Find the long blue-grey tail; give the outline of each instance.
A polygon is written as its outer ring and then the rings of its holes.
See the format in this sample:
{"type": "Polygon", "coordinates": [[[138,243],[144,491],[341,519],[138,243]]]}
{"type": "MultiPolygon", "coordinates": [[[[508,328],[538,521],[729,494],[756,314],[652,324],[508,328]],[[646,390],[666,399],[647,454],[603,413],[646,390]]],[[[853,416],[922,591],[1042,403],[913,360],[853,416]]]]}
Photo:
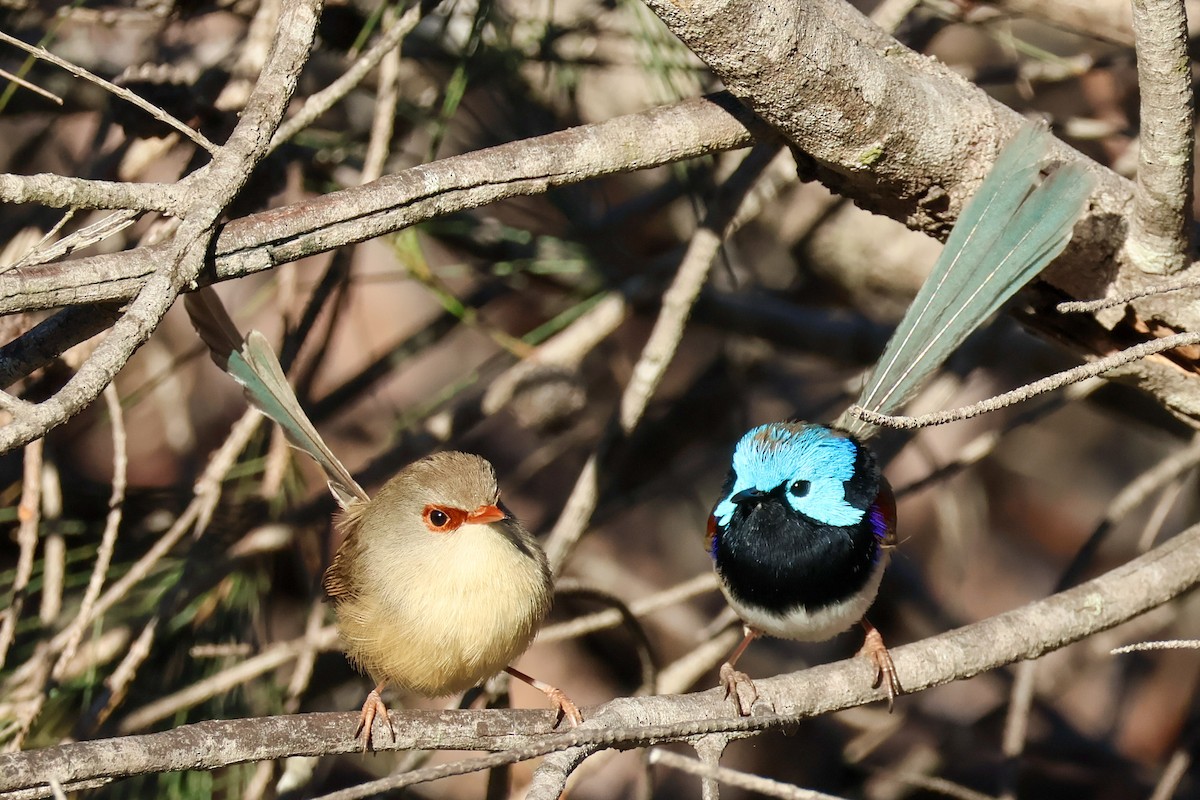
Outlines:
{"type": "Polygon", "coordinates": [[[322,439],[301,407],[269,343],[259,331],[253,330],[243,338],[212,288],[205,287],[185,296],[185,307],[197,332],[209,348],[214,362],[243,387],[247,398],[258,410],[280,426],[291,445],[311,456],[326,473],[331,493],[343,508],[356,501],[366,501],[368,496],[322,439]]]}
{"type": "MultiPolygon", "coordinates": [[[[1001,152],[993,168],[964,209],[931,272],[894,333],[864,386],[857,405],[886,415],[899,409],[977,326],[1057,257],[1070,241],[1074,227],[1096,182],[1078,162],[1059,166],[1042,182],[1038,178],[1052,139],[1044,124],[1026,123],[1001,152]]],[[[872,435],[875,427],[845,412],[835,424],[862,438],[872,435]]]]}

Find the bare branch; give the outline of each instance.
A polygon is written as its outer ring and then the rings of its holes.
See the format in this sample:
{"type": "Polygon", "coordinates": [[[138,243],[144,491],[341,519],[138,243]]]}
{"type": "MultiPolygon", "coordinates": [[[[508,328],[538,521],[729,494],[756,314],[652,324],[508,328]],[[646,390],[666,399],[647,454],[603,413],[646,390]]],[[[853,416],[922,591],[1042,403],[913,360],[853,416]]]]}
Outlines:
{"type": "MultiPolygon", "coordinates": [[[[728,95],[716,95],[444,159],[387,176],[371,183],[231,221],[223,227],[214,247],[215,280],[226,280],[266,270],[283,263],[387,234],[432,217],[481,206],[508,197],[541,193],[549,188],[622,171],[647,168],[745,146],[752,142],[752,130],[768,131],[728,95]]],[[[123,253],[100,255],[0,276],[0,313],[132,298],[167,255],[166,246],[158,245],[123,253]]]]}
{"type": "MultiPolygon", "coordinates": [[[[917,229],[941,235],[987,171],[989,157],[1023,120],[1017,113],[1001,105],[937,61],[911,51],[885,34],[843,0],[822,0],[796,5],[765,5],[749,0],[722,0],[701,4],[647,0],[647,4],[717,75],[727,87],[810,157],[810,173],[835,192],[917,229]]],[[[1108,171],[1097,172],[1099,187],[1070,247],[1042,278],[1073,297],[1100,297],[1112,292],[1125,294],[1153,283],[1121,253],[1128,233],[1124,221],[1133,197],[1133,185],[1108,171]]],[[[1176,413],[1200,420],[1200,381],[1168,365],[1148,361],[1129,368],[1127,376],[1151,392],[1176,413]]],[[[1146,299],[1135,305],[1137,315],[1174,330],[1200,330],[1200,305],[1146,299]]],[[[1076,327],[1048,320],[1062,339],[1076,343],[1079,352],[1094,351],[1095,342],[1084,340],[1076,327]]],[[[1125,315],[1115,310],[1097,317],[1110,330],[1127,322],[1125,315]]],[[[1053,157],[1063,161],[1078,160],[1080,155],[1064,145],[1054,149],[1053,157]]]]}
{"type": "Polygon", "coordinates": [[[1200,333],[1180,333],[1149,341],[1081,366],[1060,372],[1011,391],[965,407],[912,417],[899,415],[885,415],[869,411],[856,404],[847,412],[872,424],[899,429],[915,429],[968,419],[1006,407],[1083,380],[1099,376],[1116,368],[1161,352],[1189,345],[1200,344],[1200,333]]]}
{"type": "Polygon", "coordinates": [[[393,22],[379,39],[339,78],[323,90],[310,96],[298,114],[281,125],[271,140],[272,151],[312,123],[360,83],[380,62],[389,53],[396,53],[401,41],[419,22],[426,10],[426,3],[415,3],[398,19],[393,22]]]}
{"type": "Polygon", "coordinates": [[[138,107],[154,118],[170,126],[207,151],[215,154],[219,148],[202,134],[130,91],[114,84],[51,53],[43,48],[28,44],[0,30],[0,40],[52,64],[76,76],[96,84],[116,96],[138,107]]]}
{"type": "MultiPolygon", "coordinates": [[[[781,727],[806,718],[878,700],[880,692],[870,686],[871,667],[861,659],[851,659],[798,672],[755,681],[762,695],[772,699],[777,713],[730,718],[731,709],[720,688],[693,694],[618,699],[586,713],[594,726],[561,733],[549,732],[553,711],[396,711],[397,749],[466,749],[498,751],[497,755],[423,770],[388,779],[392,787],[522,760],[579,746],[641,744],[679,740],[708,733],[757,731],[781,727]]],[[[1200,580],[1200,526],[1194,526],[1153,550],[1093,580],[1040,601],[891,651],[907,690],[917,692],[1021,660],[1032,659],[1119,624],[1191,590],[1200,580]]],[[[346,754],[359,748],[354,734],[357,711],[204,722],[160,733],[70,744],[26,752],[0,755],[0,792],[40,787],[53,777],[68,787],[79,781],[185,769],[210,769],[231,764],[300,755],[346,754]]]]}
{"type": "Polygon", "coordinates": [[[1183,0],[1133,0],[1133,18],[1138,66],[1141,129],[1135,202],[1129,221],[1130,233],[1126,246],[1131,263],[1149,273],[1169,274],[1181,271],[1191,261],[1190,232],[1192,216],[1192,183],[1194,138],[1193,105],[1187,24],[1183,0]]]}
{"type": "Polygon", "coordinates": [[[142,184],[84,179],[53,174],[21,175],[2,173],[0,177],[0,201],[11,203],[38,203],[49,207],[66,208],[131,209],[160,212],[176,215],[182,211],[187,188],[186,184],[142,184]]]}
{"type": "Polygon", "coordinates": [[[194,281],[205,263],[214,226],[248,179],[253,165],[266,155],[270,132],[278,125],[312,44],[320,0],[309,0],[305,3],[291,3],[281,18],[275,46],[258,84],[229,141],[215,156],[204,172],[204,181],[192,187],[198,191],[161,263],[142,287],[126,313],[80,369],[56,395],[32,408],[24,410],[0,431],[0,453],[45,434],[92,402],[155,328],[182,288],[194,281]]]}

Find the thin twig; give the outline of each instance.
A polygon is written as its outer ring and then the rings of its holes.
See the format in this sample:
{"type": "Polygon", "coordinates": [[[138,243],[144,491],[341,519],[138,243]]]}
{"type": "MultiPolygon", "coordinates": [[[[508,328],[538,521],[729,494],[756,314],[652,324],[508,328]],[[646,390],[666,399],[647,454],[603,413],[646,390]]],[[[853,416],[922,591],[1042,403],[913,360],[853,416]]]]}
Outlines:
{"type": "Polygon", "coordinates": [[[229,691],[308,653],[329,651],[339,648],[337,630],[332,626],[327,626],[290,641],[275,644],[260,653],[180,690],[159,698],[125,716],[120,722],[119,731],[124,734],[141,730],[154,723],[229,691]]]}
{"type": "Polygon", "coordinates": [[[716,781],[760,795],[788,800],[844,800],[838,796],[804,788],[756,775],[725,767],[716,766],[660,748],[652,748],[649,753],[650,764],[659,764],[710,780],[716,781]]]}
{"type": "Polygon", "coordinates": [[[1063,571],[1056,585],[1058,591],[1074,585],[1085,572],[1111,531],[1135,509],[1172,481],[1192,470],[1200,463],[1200,433],[1188,446],[1167,456],[1127,483],[1109,504],[1103,517],[1063,571]]]}
{"type": "Polygon", "coordinates": [[[1183,274],[1172,276],[1152,285],[1099,299],[1087,301],[1069,301],[1056,304],[1056,310],[1060,313],[1092,313],[1106,309],[1123,306],[1140,298],[1163,294],[1200,288],[1200,276],[1194,274],[1195,270],[1189,269],[1183,274]]]}
{"type": "Polygon", "coordinates": [[[102,588],[112,557],[123,513],[128,465],[127,440],[121,403],[114,386],[110,384],[102,393],[110,419],[113,450],[113,474],[109,508],[100,544],[97,550],[92,571],[79,611],[71,625],[67,629],[67,638],[51,675],[54,680],[60,680],[72,659],[90,623],[93,608],[102,588]]]}
{"type": "MultiPolygon", "coordinates": [[[[639,618],[664,608],[684,602],[702,594],[710,593],[718,589],[715,573],[706,572],[657,593],[628,603],[629,610],[635,617],[639,618]]],[[[621,612],[615,609],[607,609],[545,627],[539,632],[536,641],[540,643],[550,643],[577,638],[621,624],[623,618],[621,612]]]]}
{"type": "Polygon", "coordinates": [[[386,54],[396,49],[402,40],[419,22],[424,12],[425,3],[415,3],[397,20],[390,26],[373,46],[366,52],[342,75],[323,90],[308,97],[300,111],[293,117],[282,124],[273,136],[270,146],[272,151],[308,126],[358,85],[380,62],[386,54]]]}
{"type": "Polygon", "coordinates": [[[41,516],[41,500],[43,449],[43,442],[39,440],[27,445],[24,452],[22,490],[18,508],[19,525],[17,535],[19,554],[8,606],[2,613],[4,618],[0,622],[0,669],[6,664],[8,650],[12,643],[25,600],[27,587],[32,574],[41,516]]]}
{"type": "Polygon", "coordinates": [[[147,621],[138,637],[130,646],[126,654],[104,683],[108,694],[103,706],[97,709],[91,724],[92,728],[100,726],[123,704],[129,688],[141,666],[151,653],[161,619],[158,615],[154,615],[147,621]]]}
{"type": "MultiPolygon", "coordinates": [[[[369,183],[382,175],[390,152],[399,93],[399,80],[401,63],[398,38],[396,44],[384,51],[380,65],[373,119],[360,179],[361,183],[369,183]]],[[[394,7],[386,8],[383,16],[387,29],[383,38],[386,39],[401,28],[394,7]]],[[[419,20],[420,6],[420,2],[408,10],[407,15],[416,15],[409,29],[419,20]]]]}
{"type": "Polygon", "coordinates": [[[880,426],[908,430],[935,426],[968,419],[1006,407],[1083,380],[1101,375],[1115,368],[1152,355],[1183,346],[1200,344],[1200,333],[1189,332],[1174,334],[1128,348],[1090,363],[1054,374],[1011,391],[968,406],[919,416],[885,415],[869,411],[857,405],[851,406],[847,412],[869,423],[880,426]]]}
{"type": "MultiPolygon", "coordinates": [[[[83,227],[64,238],[47,246],[43,246],[48,239],[57,232],[57,228],[47,233],[42,242],[9,268],[16,269],[49,262],[68,255],[75,251],[92,245],[114,235],[133,224],[143,212],[139,209],[122,209],[109,214],[93,224],[83,227]]],[[[63,224],[72,215],[69,211],[57,224],[63,224]]]]}
{"type": "Polygon", "coordinates": [[[1200,649],[1200,640],[1172,640],[1141,642],[1112,649],[1110,653],[1114,655],[1145,651],[1176,649],[1200,649]]]}
{"type": "Polygon", "coordinates": [[[28,44],[0,30],[0,40],[52,64],[76,76],[98,85],[115,96],[128,102],[141,109],[154,118],[175,129],[199,146],[210,153],[216,154],[220,148],[202,134],[129,90],[114,84],[96,75],[53,54],[41,47],[28,44]]]}
{"type": "Polygon", "coordinates": [[[1027,737],[1031,710],[1035,693],[1038,662],[1030,659],[1019,664],[1016,671],[1017,676],[1011,688],[1008,708],[1002,740],[1002,752],[1006,761],[1003,773],[1004,788],[1000,796],[1009,800],[1016,797],[1021,755],[1023,754],[1027,737]]]}
{"type": "Polygon", "coordinates": [[[1179,785],[1187,773],[1194,759],[1193,749],[1185,747],[1179,747],[1173,753],[1162,773],[1149,800],[1170,800],[1175,797],[1179,785]]]}
{"type": "Polygon", "coordinates": [[[942,778],[910,772],[888,770],[886,774],[889,779],[914,787],[931,791],[956,800],[996,800],[993,796],[973,790],[958,783],[942,778]]]}
{"type": "Polygon", "coordinates": [[[44,98],[49,100],[59,106],[61,106],[65,103],[61,97],[6,70],[0,68],[0,78],[6,79],[44,98]]]}
{"type": "Polygon", "coordinates": [[[63,592],[66,569],[66,546],[63,534],[55,528],[55,522],[61,519],[63,510],[61,478],[56,462],[52,459],[45,459],[43,466],[42,493],[42,515],[49,528],[43,544],[42,587],[39,617],[44,626],[53,626],[57,621],[62,608],[63,592]]]}
{"type": "Polygon", "coordinates": [[[589,524],[599,498],[599,467],[611,446],[634,430],[673,356],[701,287],[707,278],[712,262],[755,183],[779,151],[779,143],[756,145],[723,187],[701,226],[693,236],[674,279],[664,294],[662,308],[622,395],[618,412],[585,464],[545,545],[552,568],[559,573],[589,524]]]}
{"type": "Polygon", "coordinates": [[[743,638],[743,633],[740,625],[733,627],[727,627],[714,637],[705,639],[695,648],[660,670],[658,690],[663,693],[675,693],[682,692],[695,685],[697,680],[717,667],[743,638]]]}

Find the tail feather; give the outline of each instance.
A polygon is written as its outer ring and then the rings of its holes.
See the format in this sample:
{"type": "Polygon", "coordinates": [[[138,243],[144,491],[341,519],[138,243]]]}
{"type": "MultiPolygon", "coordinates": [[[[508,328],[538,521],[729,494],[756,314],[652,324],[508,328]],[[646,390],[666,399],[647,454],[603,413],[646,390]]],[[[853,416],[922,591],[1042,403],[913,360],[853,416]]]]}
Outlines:
{"type": "Polygon", "coordinates": [[[253,330],[244,339],[228,314],[216,293],[211,288],[205,287],[185,297],[185,307],[199,335],[208,347],[215,363],[234,378],[244,389],[247,399],[262,413],[280,426],[292,446],[310,455],[326,473],[330,491],[344,509],[354,502],[368,500],[368,496],[322,439],[301,407],[269,343],[260,332],[253,330]]]}
{"type": "MultiPolygon", "coordinates": [[[[1041,166],[1052,140],[1044,125],[1026,123],[1002,151],[989,175],[964,209],[937,262],[886,347],[862,391],[858,405],[880,413],[891,413],[901,407],[972,331],[1058,256],[1070,241],[1074,227],[1094,186],[1094,178],[1079,164],[1060,165],[1045,181],[1038,183],[1041,166]]],[[[836,423],[857,436],[869,436],[875,428],[845,412],[836,423]]]]}

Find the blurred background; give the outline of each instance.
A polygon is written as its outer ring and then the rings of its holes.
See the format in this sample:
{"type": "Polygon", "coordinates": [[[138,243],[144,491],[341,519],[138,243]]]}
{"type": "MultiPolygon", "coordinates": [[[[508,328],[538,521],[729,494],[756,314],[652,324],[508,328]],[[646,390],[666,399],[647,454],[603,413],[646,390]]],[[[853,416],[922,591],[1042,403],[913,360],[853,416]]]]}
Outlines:
{"type": "MultiPolygon", "coordinates": [[[[438,448],[476,451],[496,464],[507,505],[539,536],[549,533],[614,413],[685,246],[742,151],[598,179],[435,219],[396,234],[217,287],[240,327],[262,329],[277,347],[316,426],[370,492],[406,462],[438,448]],[[565,357],[512,372],[547,340],[586,330],[596,339],[565,357]]],[[[680,692],[716,686],[716,667],[740,635],[711,579],[703,532],[738,436],[751,425],[787,418],[831,421],[849,401],[941,246],[797,180],[794,164],[775,162],[760,206],[723,248],[664,380],[636,431],[603,452],[597,510],[569,561],[549,630],[517,665],[589,705],[641,691],[680,692]],[[627,625],[582,633],[560,625],[619,603],[637,611],[650,652],[627,625]]],[[[114,477],[113,412],[100,402],[45,440],[38,546],[0,673],[0,741],[22,749],[224,718],[357,708],[369,687],[337,651],[319,581],[333,548],[332,502],[317,471],[261,425],[222,481],[220,499],[203,534],[183,536],[84,633],[75,658],[50,682],[44,649],[76,616],[103,541],[114,477]]],[[[1142,395],[1105,384],[916,435],[886,470],[899,495],[900,545],[870,618],[893,647],[1013,608],[1125,562],[1196,518],[1195,476],[1178,472],[1132,501],[1123,494],[1135,478],[1186,447],[1191,433],[1142,395]]],[[[1110,647],[1150,638],[1196,637],[1200,608],[1193,597],[1041,659],[1023,757],[1011,763],[1002,744],[1015,667],[900,699],[892,716],[878,703],[733,743],[722,764],[844,797],[1148,798],[1174,752],[1195,747],[1197,654],[1187,651],[1110,656],[1110,647]]],[[[633,0],[443,1],[402,42],[394,132],[384,173],[690,98],[721,87],[648,11],[633,0]]],[[[1048,116],[1059,136],[1121,173],[1136,164],[1137,73],[1127,35],[1013,15],[990,4],[918,2],[896,35],[955,68],[1015,109],[1048,116]]],[[[249,55],[260,2],[8,3],[0,9],[0,29],[130,88],[221,142],[237,119],[227,97],[256,76],[249,55]]],[[[106,588],[128,573],[194,503],[194,484],[247,406],[236,386],[209,361],[179,307],[117,377],[128,477],[106,588]]],[[[194,147],[96,87],[0,45],[0,67],[64,98],[62,107],[8,84],[0,96],[0,170],[130,181],[174,181],[198,164],[194,147]]],[[[233,215],[291,203],[360,183],[378,90],[375,75],[262,164],[233,215]]],[[[394,770],[403,753],[131,778],[88,794],[98,797],[272,797],[284,771],[307,797],[394,770]]],[[[913,405],[918,412],[963,406],[1077,362],[1005,316],[973,338],[913,405]]],[[[330,0],[295,103],[333,81],[375,40],[394,9],[385,3],[330,0]]],[[[576,798],[699,796],[697,779],[646,762],[640,751],[594,756],[571,782],[576,798]]],[[[738,666],[763,677],[853,655],[862,641],[857,631],[821,645],[758,641],[738,666]]],[[[8,603],[20,561],[16,534],[24,458],[16,451],[0,458],[0,512],[8,534],[0,547],[0,587],[8,603]]],[[[10,266],[58,223],[59,211],[11,205],[0,218],[0,263],[10,266]]],[[[62,383],[93,341],[9,390],[41,398],[62,383]]],[[[472,775],[417,787],[416,797],[482,797],[486,776],[472,775]]],[[[162,222],[149,215],[85,252],[120,251],[154,236],[162,222]]],[[[42,318],[25,313],[0,320],[8,342],[42,318]]],[[[513,686],[514,706],[543,707],[539,693],[513,686]]],[[[69,220],[58,237],[105,217],[89,211],[69,220]]],[[[1193,769],[1170,797],[1200,797],[1193,769]]],[[[519,795],[536,761],[513,770],[512,792],[519,795]]],[[[453,702],[398,698],[405,705],[435,707],[453,702]]],[[[1018,317],[1038,300],[1019,297],[1018,317]]]]}

